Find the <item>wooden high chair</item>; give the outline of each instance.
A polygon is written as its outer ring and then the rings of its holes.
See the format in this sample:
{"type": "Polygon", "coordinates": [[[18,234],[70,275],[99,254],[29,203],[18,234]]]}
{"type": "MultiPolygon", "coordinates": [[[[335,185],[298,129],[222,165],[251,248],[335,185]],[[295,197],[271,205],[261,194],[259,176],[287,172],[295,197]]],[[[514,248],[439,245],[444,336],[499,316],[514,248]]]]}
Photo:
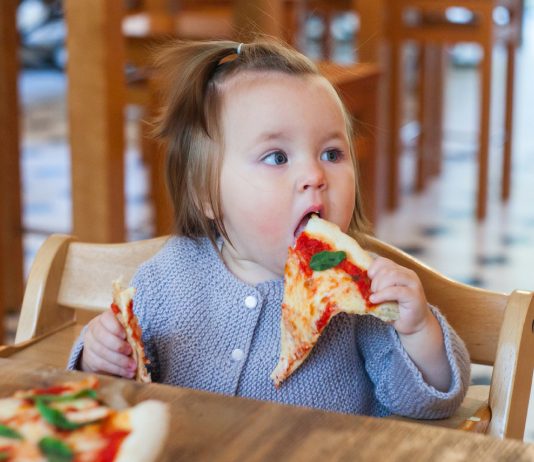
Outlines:
{"type": "MultiPolygon", "coordinates": [[[[494,365],[488,398],[475,397],[472,392],[477,387],[471,387],[470,392],[455,415],[450,419],[424,422],[483,433],[499,437],[523,438],[534,364],[534,292],[515,291],[508,295],[475,288],[452,281],[399,250],[375,238],[369,237],[366,246],[371,251],[389,258],[416,271],[421,279],[429,301],[438,306],[466,343],[473,362],[494,365]]],[[[111,281],[122,275],[126,282],[131,278],[139,265],[158,251],[166,241],[167,237],[122,244],[93,244],[78,242],[71,236],[53,235],[43,244],[36,257],[27,283],[15,345],[0,348],[0,357],[11,357],[61,367],[66,365],[69,352],[83,325],[92,317],[109,307],[111,300],[111,281]]]]}

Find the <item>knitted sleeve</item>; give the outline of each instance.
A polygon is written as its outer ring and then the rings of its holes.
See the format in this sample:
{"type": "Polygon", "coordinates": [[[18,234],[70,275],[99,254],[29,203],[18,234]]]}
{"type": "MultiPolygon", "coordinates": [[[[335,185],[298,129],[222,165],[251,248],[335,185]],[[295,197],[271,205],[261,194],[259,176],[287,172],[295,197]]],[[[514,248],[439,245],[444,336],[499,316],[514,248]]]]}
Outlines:
{"type": "Polygon", "coordinates": [[[375,386],[375,395],[378,401],[394,414],[420,419],[436,419],[450,417],[460,405],[467,391],[470,375],[470,359],[465,345],[437,308],[430,306],[432,312],[440,324],[443,333],[445,348],[451,371],[451,383],[448,391],[442,392],[425,382],[422,374],[406,352],[393,326],[385,323],[371,316],[359,317],[356,327],[356,341],[364,360],[366,370],[375,386]]]}
{"type": "Polygon", "coordinates": [[[69,370],[75,370],[79,369],[79,362],[81,359],[81,355],[83,351],[83,340],[87,326],[84,326],[78,338],[73,345],[69,357],[66,368],[69,370]]]}

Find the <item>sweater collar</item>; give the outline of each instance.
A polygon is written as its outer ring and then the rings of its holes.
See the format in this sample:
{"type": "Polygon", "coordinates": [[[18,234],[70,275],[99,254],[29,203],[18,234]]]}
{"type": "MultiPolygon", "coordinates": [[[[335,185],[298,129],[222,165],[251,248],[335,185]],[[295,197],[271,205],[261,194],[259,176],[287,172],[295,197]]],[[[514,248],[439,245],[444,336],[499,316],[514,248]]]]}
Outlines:
{"type": "Polygon", "coordinates": [[[235,282],[248,288],[253,287],[262,294],[283,292],[284,279],[281,277],[274,279],[261,282],[255,285],[251,285],[241,280],[230,271],[222,258],[221,252],[223,244],[223,240],[221,236],[219,236],[216,241],[217,249],[214,248],[210,241],[206,237],[206,241],[208,244],[211,252],[216,260],[218,265],[217,270],[223,272],[227,278],[231,278],[235,282]]]}

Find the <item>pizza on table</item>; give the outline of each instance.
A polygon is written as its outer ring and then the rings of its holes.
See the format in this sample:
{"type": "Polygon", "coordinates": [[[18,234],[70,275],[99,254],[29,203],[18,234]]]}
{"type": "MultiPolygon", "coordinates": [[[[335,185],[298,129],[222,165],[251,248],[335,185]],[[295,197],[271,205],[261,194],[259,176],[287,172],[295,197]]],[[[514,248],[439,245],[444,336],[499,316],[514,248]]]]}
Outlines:
{"type": "Polygon", "coordinates": [[[49,387],[18,391],[8,397],[0,399],[0,461],[7,462],[148,462],[157,460],[166,439],[170,419],[167,405],[159,401],[151,400],[144,401],[133,407],[117,410],[106,405],[99,396],[99,380],[93,375],[79,381],[59,383],[49,387]]]}

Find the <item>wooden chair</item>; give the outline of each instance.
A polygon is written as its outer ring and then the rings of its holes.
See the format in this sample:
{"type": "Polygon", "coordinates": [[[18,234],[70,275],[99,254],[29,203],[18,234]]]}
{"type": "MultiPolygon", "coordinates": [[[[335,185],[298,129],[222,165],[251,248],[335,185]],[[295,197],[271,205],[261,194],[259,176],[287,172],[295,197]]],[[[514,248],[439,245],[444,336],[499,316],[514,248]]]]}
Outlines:
{"type": "Polygon", "coordinates": [[[510,196],[515,56],[521,29],[522,5],[520,0],[384,0],[387,8],[385,33],[390,49],[390,97],[389,126],[391,133],[389,153],[390,174],[388,196],[388,207],[394,210],[398,204],[399,188],[399,159],[402,148],[400,143],[402,79],[401,54],[403,42],[410,41],[420,44],[423,49],[421,66],[423,70],[419,101],[420,107],[421,140],[419,144],[416,180],[417,189],[422,188],[427,170],[438,172],[441,147],[442,77],[443,72],[442,55],[444,46],[461,42],[471,42],[479,44],[483,50],[483,59],[481,65],[479,141],[478,156],[478,183],[476,216],[480,221],[486,217],[488,189],[492,82],[492,52],[495,44],[503,44],[507,50],[505,119],[504,126],[504,152],[502,164],[501,198],[504,202],[510,196]],[[447,20],[447,13],[451,7],[459,7],[472,13],[472,20],[460,24],[447,20]],[[508,21],[502,24],[494,20],[494,13],[497,8],[507,10],[508,21]],[[427,61],[433,56],[439,58],[433,65],[427,61]],[[429,163],[434,166],[427,169],[429,163]]]}
{"type": "Polygon", "coordinates": [[[354,9],[355,0],[283,0],[284,16],[284,38],[294,46],[298,48],[300,44],[299,35],[302,33],[303,25],[311,15],[320,17],[324,24],[325,29],[320,39],[321,53],[322,59],[326,61],[332,60],[334,53],[334,43],[331,31],[332,24],[336,14],[348,12],[354,9]]]}
{"type": "MultiPolygon", "coordinates": [[[[450,280],[399,250],[370,236],[367,241],[367,248],[416,271],[422,280],[429,301],[439,307],[466,343],[473,362],[494,366],[488,398],[476,396],[471,392],[481,387],[473,387],[457,413],[450,419],[428,423],[486,433],[499,437],[523,438],[534,363],[534,292],[515,291],[508,295],[470,287],[450,280]]],[[[15,345],[0,348],[0,356],[29,360],[61,367],[65,365],[72,345],[85,322],[109,306],[111,299],[111,281],[121,275],[128,281],[140,263],[149,258],[165,243],[167,237],[122,244],[92,244],[79,242],[71,236],[53,235],[43,245],[37,255],[27,283],[15,345]]]]}

